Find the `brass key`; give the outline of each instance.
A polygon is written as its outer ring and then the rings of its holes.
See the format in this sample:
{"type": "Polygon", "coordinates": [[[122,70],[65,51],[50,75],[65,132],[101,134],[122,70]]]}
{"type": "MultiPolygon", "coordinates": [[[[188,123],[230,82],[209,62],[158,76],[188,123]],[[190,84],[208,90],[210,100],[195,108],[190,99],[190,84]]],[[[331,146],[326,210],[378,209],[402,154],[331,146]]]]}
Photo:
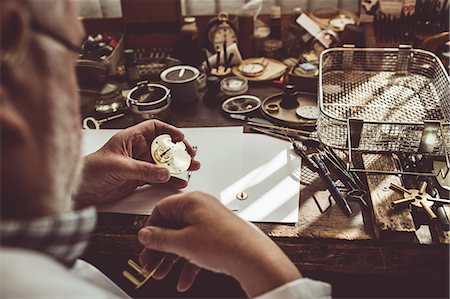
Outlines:
{"type": "Polygon", "coordinates": [[[440,199],[431,197],[426,191],[427,183],[423,180],[419,185],[418,189],[407,189],[401,186],[391,183],[389,188],[393,190],[403,194],[403,198],[392,202],[392,206],[396,208],[406,204],[410,204],[416,207],[424,209],[428,215],[430,219],[436,219],[437,217],[431,208],[434,202],[437,202],[445,204],[450,204],[450,200],[446,199],[440,199]]]}

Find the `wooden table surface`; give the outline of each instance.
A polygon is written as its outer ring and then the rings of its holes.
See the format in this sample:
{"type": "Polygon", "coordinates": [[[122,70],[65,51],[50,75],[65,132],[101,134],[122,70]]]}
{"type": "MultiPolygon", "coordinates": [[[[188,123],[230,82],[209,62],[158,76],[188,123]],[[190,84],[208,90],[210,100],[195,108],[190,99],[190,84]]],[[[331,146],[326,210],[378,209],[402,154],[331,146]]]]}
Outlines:
{"type": "MultiPolygon", "coordinates": [[[[362,213],[358,204],[351,202],[351,207],[355,212],[352,217],[345,216],[338,207],[334,204],[322,214],[317,206],[327,207],[329,194],[318,176],[302,167],[299,221],[296,225],[264,224],[257,224],[264,232],[272,238],[299,268],[310,276],[329,281],[336,285],[334,292],[335,296],[380,297],[407,294],[439,297],[448,295],[448,277],[449,249],[447,244],[419,244],[417,238],[380,240],[375,237],[370,213],[362,213]],[[393,284],[400,289],[392,292],[383,291],[377,287],[378,284],[385,285],[393,284]],[[425,280],[427,284],[426,292],[419,287],[425,280]],[[357,286],[353,286],[353,281],[359,281],[357,286]]],[[[171,274],[172,284],[165,282],[153,282],[136,292],[128,281],[122,278],[121,273],[126,267],[127,258],[136,258],[142,248],[136,237],[137,231],[144,225],[146,216],[119,214],[100,214],[98,226],[91,239],[91,244],[84,257],[97,266],[133,296],[145,296],[169,297],[178,296],[173,290],[177,275],[171,274]]],[[[221,111],[220,106],[206,107],[201,100],[181,109],[173,109],[167,121],[179,127],[207,127],[244,125],[239,121],[231,119],[221,111]]],[[[221,288],[220,297],[239,297],[244,295],[238,284],[232,279],[205,271],[200,277],[204,284],[210,286],[218,285],[212,289],[197,287],[183,296],[194,297],[216,297],[217,288],[221,288]]],[[[144,120],[126,111],[126,117],[104,124],[103,128],[124,128],[144,120]]],[[[269,83],[251,86],[248,93],[258,96],[262,99],[281,90],[269,83]]],[[[98,118],[102,116],[94,112],[92,103],[82,108],[83,116],[94,116],[98,118]]],[[[257,111],[253,116],[260,116],[257,111]]]]}

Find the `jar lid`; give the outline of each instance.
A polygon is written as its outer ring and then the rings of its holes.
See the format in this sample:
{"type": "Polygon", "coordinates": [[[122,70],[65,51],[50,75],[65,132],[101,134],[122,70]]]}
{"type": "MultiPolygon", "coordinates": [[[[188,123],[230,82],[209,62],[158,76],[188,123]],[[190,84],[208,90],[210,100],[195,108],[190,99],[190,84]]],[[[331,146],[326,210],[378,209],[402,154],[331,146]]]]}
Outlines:
{"type": "Polygon", "coordinates": [[[196,22],[196,18],[194,17],[185,17],[184,19],[184,23],[187,24],[194,23],[196,22]]]}
{"type": "Polygon", "coordinates": [[[233,92],[231,93],[240,92],[245,92],[248,88],[248,80],[244,78],[243,78],[235,76],[231,77],[228,77],[224,79],[220,82],[220,84],[222,88],[225,92],[233,92]]]}
{"type": "Polygon", "coordinates": [[[194,80],[198,77],[200,73],[198,69],[194,67],[185,65],[181,65],[177,66],[169,67],[162,72],[160,76],[161,80],[167,83],[186,83],[194,80]]]}

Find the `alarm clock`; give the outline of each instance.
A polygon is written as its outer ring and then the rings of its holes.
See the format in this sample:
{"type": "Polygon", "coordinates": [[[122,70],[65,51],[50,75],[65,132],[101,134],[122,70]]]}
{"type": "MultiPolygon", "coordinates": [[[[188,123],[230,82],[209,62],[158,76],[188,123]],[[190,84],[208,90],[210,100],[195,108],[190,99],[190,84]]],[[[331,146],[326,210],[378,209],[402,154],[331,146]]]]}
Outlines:
{"type": "Polygon", "coordinates": [[[220,12],[218,16],[210,20],[206,26],[205,34],[206,34],[205,40],[208,42],[207,48],[214,53],[223,49],[224,43],[228,46],[234,43],[238,43],[238,36],[236,27],[230,19],[228,13],[224,12],[220,12]]]}

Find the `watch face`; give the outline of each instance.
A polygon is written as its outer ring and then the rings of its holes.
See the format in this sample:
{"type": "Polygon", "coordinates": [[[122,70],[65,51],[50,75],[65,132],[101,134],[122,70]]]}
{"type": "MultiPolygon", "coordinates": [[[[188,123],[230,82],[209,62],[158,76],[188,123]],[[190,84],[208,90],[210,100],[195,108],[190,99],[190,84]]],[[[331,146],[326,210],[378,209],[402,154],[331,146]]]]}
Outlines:
{"type": "Polygon", "coordinates": [[[236,33],[232,27],[227,24],[222,24],[210,30],[210,40],[213,45],[215,50],[218,51],[223,49],[223,45],[226,41],[226,45],[230,45],[234,43],[237,43],[237,37],[236,33]]]}
{"type": "Polygon", "coordinates": [[[355,21],[352,19],[346,16],[342,15],[339,16],[330,20],[329,23],[331,26],[340,30],[344,30],[345,26],[349,24],[355,24],[355,21]]]}
{"type": "Polygon", "coordinates": [[[244,65],[242,68],[242,72],[245,73],[252,74],[256,74],[262,72],[264,69],[263,65],[262,65],[258,63],[251,63],[244,65]]]}

